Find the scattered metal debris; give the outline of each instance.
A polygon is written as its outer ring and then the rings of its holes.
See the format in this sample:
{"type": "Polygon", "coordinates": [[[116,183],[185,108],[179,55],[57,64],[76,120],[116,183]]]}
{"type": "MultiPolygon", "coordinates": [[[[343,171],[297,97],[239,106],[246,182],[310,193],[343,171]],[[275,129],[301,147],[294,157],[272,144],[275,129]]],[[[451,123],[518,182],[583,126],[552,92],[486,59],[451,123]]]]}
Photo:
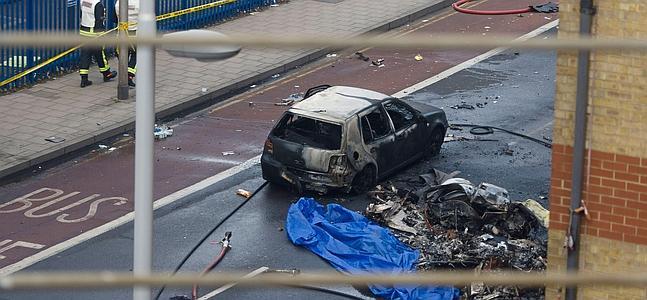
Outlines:
{"type": "Polygon", "coordinates": [[[173,129],[166,125],[163,125],[159,126],[156,124],[155,123],[154,132],[154,137],[157,139],[164,139],[168,137],[173,135],[173,129]]]}
{"type": "Polygon", "coordinates": [[[286,98],[282,99],[282,101],[278,103],[275,103],[276,106],[289,106],[293,104],[302,100],[303,100],[304,96],[304,93],[295,93],[290,95],[286,98]]]}
{"type": "Polygon", "coordinates": [[[238,189],[236,192],[236,194],[246,198],[247,199],[249,199],[251,197],[252,193],[249,191],[242,189],[238,189]]]}
{"type": "Polygon", "coordinates": [[[65,138],[54,136],[50,136],[52,137],[45,138],[45,140],[54,143],[60,143],[66,140],[65,139],[65,138]]]}
{"type": "Polygon", "coordinates": [[[356,52],[355,55],[356,55],[358,59],[360,59],[364,61],[369,61],[370,59],[370,58],[366,56],[361,52],[356,52]]]}
{"type": "Polygon", "coordinates": [[[449,108],[456,109],[468,109],[472,110],[476,108],[472,105],[464,102],[458,105],[449,106],[451,107],[449,108]]]}
{"type": "MultiPolygon", "coordinates": [[[[506,269],[515,269],[525,271],[540,271],[546,269],[548,211],[535,201],[530,199],[522,202],[511,201],[506,189],[489,183],[474,185],[464,178],[454,178],[459,172],[448,174],[434,169],[433,173],[421,175],[419,179],[398,183],[398,187],[392,184],[377,187],[367,195],[374,201],[366,208],[366,216],[378,223],[393,229],[399,240],[420,251],[421,255],[417,266],[418,270],[451,269],[473,269],[477,272],[496,272],[506,269]]],[[[543,299],[543,289],[496,286],[486,286],[482,283],[476,282],[462,288],[463,292],[471,299],[543,299]]]]}
{"type": "Polygon", "coordinates": [[[373,66],[382,67],[386,66],[384,64],[384,58],[381,58],[371,62],[372,67],[373,66]]]}

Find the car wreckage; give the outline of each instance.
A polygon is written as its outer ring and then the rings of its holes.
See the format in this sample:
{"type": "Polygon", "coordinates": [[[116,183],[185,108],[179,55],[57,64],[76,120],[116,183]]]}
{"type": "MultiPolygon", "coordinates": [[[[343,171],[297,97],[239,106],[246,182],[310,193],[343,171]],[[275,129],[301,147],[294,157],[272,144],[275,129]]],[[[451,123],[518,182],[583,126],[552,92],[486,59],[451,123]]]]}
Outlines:
{"type": "Polygon", "coordinates": [[[307,190],[325,193],[332,189],[359,193],[364,192],[375,186],[378,181],[400,168],[425,156],[432,156],[438,154],[441,148],[448,125],[444,111],[439,108],[421,103],[401,100],[378,92],[352,87],[323,85],[310,88],[301,100],[286,111],[271,131],[265,143],[261,160],[263,178],[269,182],[291,186],[299,192],[307,190]]]}

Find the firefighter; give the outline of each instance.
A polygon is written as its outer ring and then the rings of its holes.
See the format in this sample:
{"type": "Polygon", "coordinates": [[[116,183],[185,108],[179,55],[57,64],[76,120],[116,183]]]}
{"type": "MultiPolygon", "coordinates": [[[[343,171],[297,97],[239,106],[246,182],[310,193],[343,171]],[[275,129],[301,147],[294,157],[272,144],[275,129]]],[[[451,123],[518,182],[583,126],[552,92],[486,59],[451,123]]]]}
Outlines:
{"type": "MultiPolygon", "coordinates": [[[[136,34],[139,11],[139,0],[128,0],[128,36],[135,36],[136,34]]],[[[134,79],[136,74],[136,49],[134,45],[130,45],[128,52],[128,86],[135,87],[134,79]]],[[[119,10],[119,0],[117,0],[115,4],[115,21],[118,22],[119,10]]]]}
{"type": "MultiPolygon", "coordinates": [[[[86,37],[91,38],[99,36],[105,29],[105,8],[100,0],[81,0],[81,18],[80,35],[86,37]]],[[[92,81],[88,80],[89,68],[92,56],[96,60],[100,71],[103,75],[104,82],[109,81],[117,76],[117,72],[111,71],[105,55],[104,47],[86,46],[82,46],[80,53],[80,62],[81,88],[92,85],[92,81]]]]}

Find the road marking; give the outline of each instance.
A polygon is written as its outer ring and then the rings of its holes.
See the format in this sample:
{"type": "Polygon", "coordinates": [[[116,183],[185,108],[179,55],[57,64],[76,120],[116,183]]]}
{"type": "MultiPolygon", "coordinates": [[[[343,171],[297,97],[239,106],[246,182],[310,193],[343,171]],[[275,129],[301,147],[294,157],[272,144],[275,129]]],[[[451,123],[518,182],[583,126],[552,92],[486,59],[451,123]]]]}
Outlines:
{"type": "MultiPolygon", "coordinates": [[[[496,48],[457,65],[427,79],[402,90],[392,95],[394,97],[401,98],[422,89],[448,77],[460,71],[471,67],[480,62],[498,54],[508,49],[509,48],[496,48]]],[[[516,41],[524,41],[537,36],[559,25],[559,20],[555,20],[538,28],[516,39],[516,41]]]]}
{"type": "Polygon", "coordinates": [[[1,254],[1,253],[5,252],[8,250],[15,248],[22,247],[20,248],[40,249],[44,247],[45,247],[45,245],[33,243],[22,241],[15,241],[14,243],[10,243],[13,241],[9,239],[7,240],[3,240],[0,244],[0,256],[0,260],[4,259],[7,257],[1,254]],[[8,245],[4,247],[1,247],[5,245],[8,245]]]}
{"type": "MultiPolygon", "coordinates": [[[[226,285],[219,288],[197,299],[200,300],[206,300],[210,299],[219,294],[235,286],[238,283],[233,283],[226,285]]],[[[249,273],[242,277],[243,278],[251,278],[263,273],[264,273],[270,269],[267,267],[261,267],[249,273]]]]}
{"type": "MultiPolygon", "coordinates": [[[[0,269],[0,276],[5,276],[23,269],[72,247],[118,227],[133,220],[134,218],[134,211],[93,229],[53,246],[13,264],[0,269]]],[[[260,163],[260,154],[240,164],[190,186],[159,199],[154,202],[153,209],[156,210],[185,197],[197,191],[199,191],[230,177],[250,168],[255,165],[260,163]]]]}
{"type": "Polygon", "coordinates": [[[106,197],[95,200],[94,199],[102,196],[99,194],[93,194],[66,206],[46,212],[37,213],[51,206],[80,194],[82,193],[77,191],[65,194],[64,190],[44,187],[1,205],[0,206],[0,214],[5,214],[25,211],[24,216],[28,218],[36,218],[51,217],[58,214],[56,220],[61,223],[77,223],[86,221],[92,218],[96,215],[99,205],[104,202],[111,201],[113,206],[119,206],[128,202],[128,199],[121,197],[106,197]],[[94,200],[88,205],[87,212],[84,216],[74,219],[68,219],[70,215],[64,212],[68,210],[84,204],[92,200],[94,200]],[[48,201],[35,207],[31,208],[37,202],[42,202],[48,199],[48,201]],[[43,192],[46,195],[43,197],[43,192]]]}
{"type": "MultiPolygon", "coordinates": [[[[0,276],[5,276],[23,269],[81,243],[99,235],[112,230],[134,219],[134,212],[131,212],[119,218],[65,241],[46,249],[43,251],[28,257],[18,262],[0,269],[0,276]]],[[[182,198],[250,168],[260,162],[260,155],[255,157],[239,165],[226,170],[193,185],[185,188],[167,196],[157,200],[154,203],[154,210],[174,202],[182,198]]],[[[488,58],[505,51],[508,48],[496,48],[453,67],[441,73],[419,83],[411,86],[393,95],[395,97],[401,97],[414,92],[448,77],[464,69],[466,69],[488,58]]],[[[518,38],[517,40],[525,40],[534,37],[555,27],[560,23],[557,19],[532,31],[518,38]]],[[[227,103],[230,105],[234,103],[227,103]]]]}

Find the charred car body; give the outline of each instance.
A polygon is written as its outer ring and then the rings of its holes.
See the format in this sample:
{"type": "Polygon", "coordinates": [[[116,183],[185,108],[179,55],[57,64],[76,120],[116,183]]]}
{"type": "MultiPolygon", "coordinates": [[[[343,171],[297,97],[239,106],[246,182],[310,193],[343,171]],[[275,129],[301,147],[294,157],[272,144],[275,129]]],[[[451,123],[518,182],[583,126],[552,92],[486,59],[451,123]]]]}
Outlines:
{"type": "Polygon", "coordinates": [[[295,104],[285,113],[272,130],[266,140],[261,160],[263,178],[274,183],[291,185],[299,191],[310,190],[324,193],[331,189],[341,189],[347,192],[352,189],[359,193],[372,188],[379,179],[383,178],[399,168],[427,155],[432,156],[439,152],[448,126],[444,111],[435,107],[419,103],[405,102],[384,94],[359,88],[325,85],[311,88],[305,95],[303,100],[295,104]]]}

